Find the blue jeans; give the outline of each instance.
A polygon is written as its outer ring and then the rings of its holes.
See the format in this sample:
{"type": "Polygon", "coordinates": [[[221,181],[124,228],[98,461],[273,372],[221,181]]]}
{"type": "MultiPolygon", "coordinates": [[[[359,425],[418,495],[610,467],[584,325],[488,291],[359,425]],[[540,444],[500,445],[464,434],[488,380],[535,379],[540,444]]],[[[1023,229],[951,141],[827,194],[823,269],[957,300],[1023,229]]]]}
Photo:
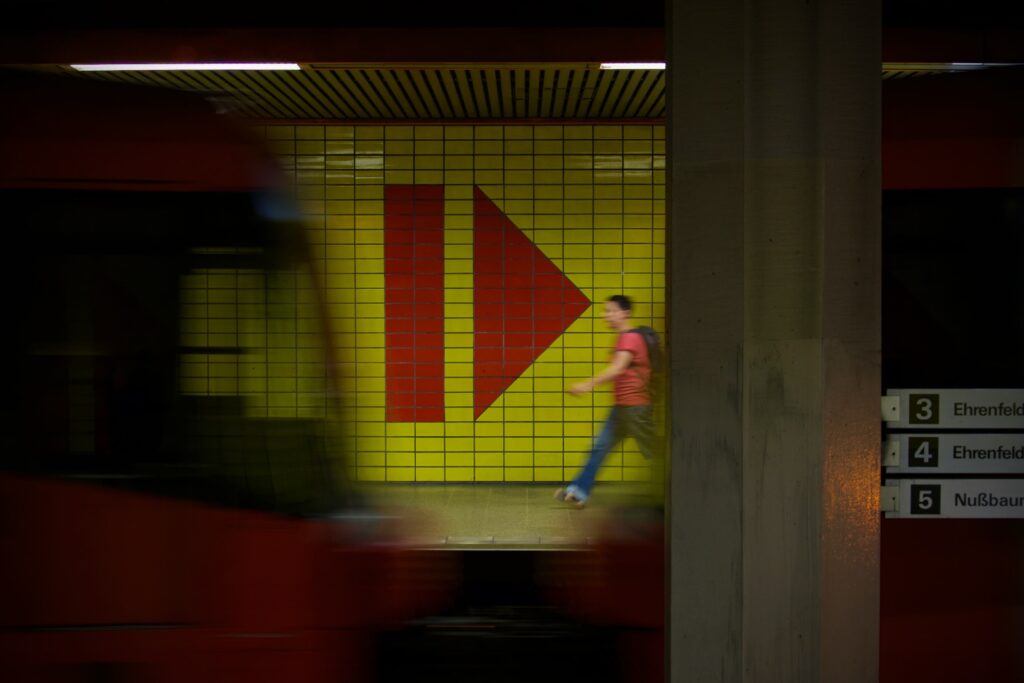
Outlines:
{"type": "Polygon", "coordinates": [[[654,456],[654,428],[651,406],[623,406],[615,405],[611,410],[600,433],[595,440],[587,462],[565,490],[565,495],[570,495],[582,503],[588,499],[599,469],[608,453],[626,437],[633,436],[643,456],[649,460],[654,456]]]}

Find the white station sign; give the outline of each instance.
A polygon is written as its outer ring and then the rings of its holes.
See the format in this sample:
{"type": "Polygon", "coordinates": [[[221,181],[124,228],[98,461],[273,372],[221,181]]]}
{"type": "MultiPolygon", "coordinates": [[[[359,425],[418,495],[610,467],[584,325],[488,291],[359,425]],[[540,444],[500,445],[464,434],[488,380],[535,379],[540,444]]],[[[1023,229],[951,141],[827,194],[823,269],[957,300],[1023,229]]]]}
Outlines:
{"type": "Polygon", "coordinates": [[[888,429],[991,429],[1024,430],[1024,390],[1018,389],[888,389],[883,400],[883,418],[888,429]]]}
{"type": "Polygon", "coordinates": [[[945,432],[941,433],[889,434],[883,449],[883,463],[888,473],[945,474],[1024,474],[1024,434],[978,434],[945,432]]]}
{"type": "Polygon", "coordinates": [[[1001,479],[997,480],[965,479],[903,479],[886,481],[886,486],[896,494],[896,509],[885,512],[887,517],[934,518],[1024,518],[1024,479],[1001,479]]]}

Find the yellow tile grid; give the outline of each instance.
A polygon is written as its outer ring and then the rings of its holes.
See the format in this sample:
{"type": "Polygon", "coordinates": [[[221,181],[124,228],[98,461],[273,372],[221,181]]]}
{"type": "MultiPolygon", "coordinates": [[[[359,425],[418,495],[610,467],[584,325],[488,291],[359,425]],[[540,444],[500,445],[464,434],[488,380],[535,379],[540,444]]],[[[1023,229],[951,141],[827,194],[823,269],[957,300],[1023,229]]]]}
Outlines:
{"type": "Polygon", "coordinates": [[[247,417],[323,417],[326,412],[326,376],[321,345],[321,327],[305,302],[315,298],[311,275],[307,270],[275,270],[264,273],[252,270],[224,268],[197,270],[181,278],[181,345],[191,350],[182,354],[179,374],[181,393],[198,396],[240,396],[247,417]]]}
{"type": "MultiPolygon", "coordinates": [[[[634,322],[651,325],[665,335],[665,134],[661,125],[359,125],[268,126],[263,130],[272,149],[292,173],[307,222],[314,263],[319,272],[332,333],[330,342],[341,376],[338,415],[348,422],[349,466],[361,481],[498,482],[563,481],[582,465],[612,401],[609,389],[582,397],[567,396],[566,386],[597,373],[608,360],[614,337],[602,320],[603,300],[622,292],[635,300],[634,322]],[[480,188],[594,304],[579,318],[478,418],[474,418],[473,382],[474,284],[473,267],[474,185],[480,188]],[[444,184],[444,266],[445,422],[432,423],[386,423],[386,358],[384,208],[384,184],[444,184]]],[[[201,273],[188,276],[182,284],[182,344],[194,351],[182,356],[181,385],[186,394],[243,394],[265,416],[296,416],[325,408],[313,324],[319,316],[311,288],[264,287],[258,273],[201,273]],[[247,346],[237,359],[201,352],[202,346],[247,346]],[[280,314],[300,307],[302,316],[280,314]]],[[[610,454],[599,476],[602,481],[647,481],[651,468],[630,441],[610,454]]]]}

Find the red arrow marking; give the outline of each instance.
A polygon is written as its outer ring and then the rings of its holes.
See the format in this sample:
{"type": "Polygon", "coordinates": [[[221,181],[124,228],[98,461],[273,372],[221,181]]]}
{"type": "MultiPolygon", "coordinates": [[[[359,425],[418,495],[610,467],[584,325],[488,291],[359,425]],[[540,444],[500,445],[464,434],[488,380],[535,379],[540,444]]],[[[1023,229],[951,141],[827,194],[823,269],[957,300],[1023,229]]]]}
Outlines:
{"type": "Polygon", "coordinates": [[[384,245],[385,259],[386,419],[390,422],[436,422],[444,420],[444,216],[443,185],[386,185],[385,190],[384,245]]]}
{"type": "Polygon", "coordinates": [[[480,189],[474,187],[474,396],[475,417],[479,417],[592,303],[521,231],[480,189]]]}

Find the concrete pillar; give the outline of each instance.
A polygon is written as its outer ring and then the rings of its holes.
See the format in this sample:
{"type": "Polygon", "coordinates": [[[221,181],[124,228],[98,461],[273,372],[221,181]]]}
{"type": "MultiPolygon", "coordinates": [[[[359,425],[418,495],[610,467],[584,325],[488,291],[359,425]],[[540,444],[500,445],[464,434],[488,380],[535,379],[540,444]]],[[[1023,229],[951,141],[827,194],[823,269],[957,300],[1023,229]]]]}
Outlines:
{"type": "Polygon", "coordinates": [[[668,0],[670,335],[672,440],[669,482],[669,680],[673,683],[700,681],[803,682],[875,681],[878,675],[880,378],[880,3],[860,0],[668,0]]]}

